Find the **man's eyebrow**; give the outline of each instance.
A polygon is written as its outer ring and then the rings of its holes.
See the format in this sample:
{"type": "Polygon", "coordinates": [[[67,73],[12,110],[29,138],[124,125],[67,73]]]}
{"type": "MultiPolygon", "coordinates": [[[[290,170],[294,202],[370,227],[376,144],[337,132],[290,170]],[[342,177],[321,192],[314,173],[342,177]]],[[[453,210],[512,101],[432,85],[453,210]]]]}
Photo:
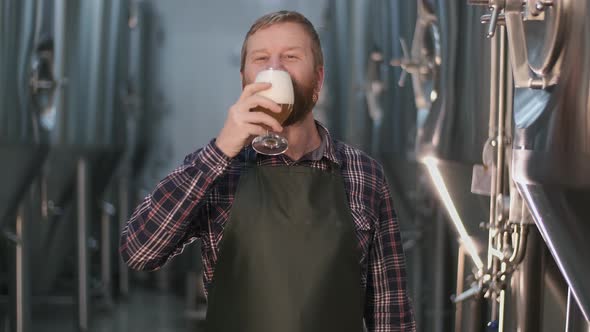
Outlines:
{"type": "MultiPolygon", "coordinates": [[[[303,47],[299,46],[291,46],[293,47],[289,47],[284,51],[299,50],[303,50],[303,47]]],[[[262,48],[260,49],[256,49],[249,52],[251,54],[261,52],[265,52],[267,51],[266,48],[262,48]]]]}
{"type": "Polygon", "coordinates": [[[294,47],[290,47],[286,49],[286,51],[297,50],[303,50],[303,47],[299,46],[292,46],[294,47]]]}
{"type": "Polygon", "coordinates": [[[250,51],[252,52],[248,52],[252,54],[253,53],[261,52],[265,52],[267,50],[265,49],[258,49],[254,50],[250,51]]]}

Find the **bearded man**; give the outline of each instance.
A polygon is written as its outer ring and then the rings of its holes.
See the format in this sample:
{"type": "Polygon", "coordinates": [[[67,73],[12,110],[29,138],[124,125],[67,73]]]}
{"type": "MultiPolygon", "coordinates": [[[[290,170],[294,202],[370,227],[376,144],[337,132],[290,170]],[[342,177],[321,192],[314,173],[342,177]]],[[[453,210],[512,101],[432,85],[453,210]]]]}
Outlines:
{"type": "Polygon", "coordinates": [[[415,331],[413,309],[407,292],[405,262],[397,217],[382,166],[363,152],[331,137],[325,126],[314,120],[312,111],[320,93],[324,76],[324,62],[319,37],[313,25],[300,13],[281,10],[259,18],[247,33],[242,48],[241,64],[242,94],[228,112],[227,119],[219,135],[203,148],[187,156],[183,165],[164,178],[135,210],[122,233],[120,251],[123,260],[132,268],[139,270],[157,270],[197,237],[201,239],[205,286],[208,305],[205,327],[207,332],[360,332],[365,328],[370,332],[415,331]],[[256,74],[268,67],[288,72],[293,82],[294,102],[290,116],[282,124],[269,114],[251,111],[258,107],[281,113],[281,105],[258,94],[272,87],[270,83],[255,83],[256,74]],[[263,155],[255,152],[251,145],[252,139],[271,130],[288,139],[288,151],[278,155],[263,155]]]}

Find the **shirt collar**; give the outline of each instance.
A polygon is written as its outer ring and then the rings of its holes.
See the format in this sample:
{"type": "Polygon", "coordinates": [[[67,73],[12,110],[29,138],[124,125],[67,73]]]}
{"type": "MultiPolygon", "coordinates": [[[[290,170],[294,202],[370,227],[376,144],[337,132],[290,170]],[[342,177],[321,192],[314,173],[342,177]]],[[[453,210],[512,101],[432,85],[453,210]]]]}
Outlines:
{"type": "Polygon", "coordinates": [[[316,126],[320,135],[322,142],[320,146],[316,151],[320,149],[322,150],[323,157],[324,157],[333,162],[339,165],[341,164],[340,160],[337,158],[336,154],[334,141],[331,136],[327,128],[319,121],[315,120],[316,126]]]}
{"type": "MultiPolygon", "coordinates": [[[[314,161],[318,161],[325,158],[341,167],[341,162],[336,153],[334,141],[331,136],[327,128],[319,121],[315,120],[316,126],[321,139],[321,143],[318,148],[304,155],[299,161],[309,160],[314,161]]],[[[249,154],[258,155],[253,149],[250,144],[247,148],[246,153],[249,154]]],[[[286,155],[281,157],[286,158],[286,155]]]]}

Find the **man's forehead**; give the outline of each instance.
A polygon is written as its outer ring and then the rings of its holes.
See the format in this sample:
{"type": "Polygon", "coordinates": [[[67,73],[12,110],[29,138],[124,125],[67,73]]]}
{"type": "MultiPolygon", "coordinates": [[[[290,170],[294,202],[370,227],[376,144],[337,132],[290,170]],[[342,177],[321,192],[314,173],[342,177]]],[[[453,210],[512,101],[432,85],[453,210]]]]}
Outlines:
{"type": "MultiPolygon", "coordinates": [[[[300,46],[288,46],[281,49],[284,51],[305,51],[305,48],[304,48],[300,46]]],[[[267,48],[265,47],[260,47],[262,48],[257,48],[250,50],[250,53],[263,52],[267,51],[267,48]]]]}
{"type": "Polygon", "coordinates": [[[250,52],[263,51],[272,48],[280,47],[283,49],[303,49],[310,48],[311,44],[311,39],[306,32],[304,28],[300,24],[292,22],[284,22],[280,23],[276,23],[267,27],[262,28],[250,36],[247,41],[248,51],[250,52]]]}

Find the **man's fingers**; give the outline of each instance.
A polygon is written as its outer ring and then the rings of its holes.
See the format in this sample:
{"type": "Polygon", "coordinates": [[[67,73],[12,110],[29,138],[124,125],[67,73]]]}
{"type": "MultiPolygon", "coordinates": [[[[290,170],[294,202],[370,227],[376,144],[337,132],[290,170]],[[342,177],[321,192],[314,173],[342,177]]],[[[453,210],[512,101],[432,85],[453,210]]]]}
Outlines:
{"type": "Polygon", "coordinates": [[[243,101],[246,103],[247,107],[249,110],[254,108],[258,106],[261,106],[272,111],[276,113],[280,113],[281,111],[281,106],[280,106],[272,100],[262,96],[256,95],[254,95],[243,101]]]}
{"type": "Polygon", "coordinates": [[[250,136],[259,136],[266,135],[267,131],[267,130],[262,127],[262,126],[254,124],[249,124],[245,126],[250,136]]]}
{"type": "Polygon", "coordinates": [[[271,83],[265,82],[261,82],[257,83],[253,83],[248,85],[244,87],[243,91],[240,97],[240,101],[255,94],[258,92],[269,89],[272,85],[271,83]]]}
{"type": "Polygon", "coordinates": [[[282,131],[282,126],[278,121],[267,114],[260,112],[251,112],[244,115],[244,121],[250,124],[264,125],[271,128],[275,131],[279,132],[282,131]]]}

